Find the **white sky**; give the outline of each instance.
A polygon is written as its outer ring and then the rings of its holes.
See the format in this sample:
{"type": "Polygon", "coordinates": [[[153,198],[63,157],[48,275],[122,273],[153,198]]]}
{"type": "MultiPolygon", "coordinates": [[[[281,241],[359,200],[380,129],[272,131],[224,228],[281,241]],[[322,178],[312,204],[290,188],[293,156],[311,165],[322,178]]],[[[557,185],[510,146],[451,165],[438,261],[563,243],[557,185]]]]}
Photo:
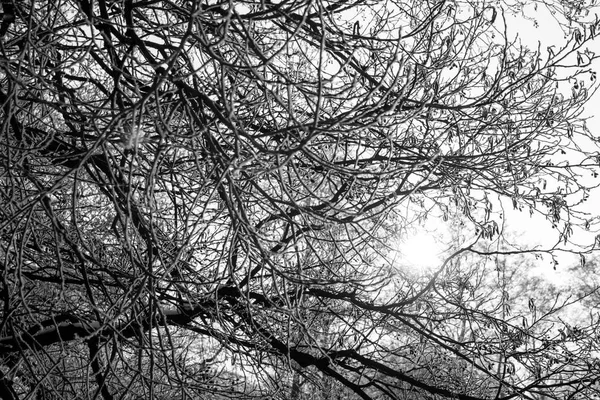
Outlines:
{"type": "MultiPolygon", "coordinates": [[[[523,45],[533,49],[539,48],[543,53],[551,45],[559,47],[567,42],[568,38],[562,30],[558,28],[553,16],[544,8],[539,6],[537,12],[533,10],[533,6],[527,6],[524,11],[529,16],[535,16],[538,26],[536,28],[534,21],[520,18],[506,14],[507,26],[510,35],[517,35],[523,45]]],[[[549,248],[557,244],[559,234],[544,217],[537,215],[530,216],[529,210],[525,210],[521,212],[515,210],[507,199],[502,205],[505,225],[509,237],[513,237],[525,242],[517,244],[534,247],[549,248]]],[[[440,231],[446,231],[448,227],[441,227],[437,230],[428,225],[423,230],[412,235],[403,243],[399,245],[399,253],[403,256],[407,263],[415,266],[420,264],[424,270],[431,268],[440,259],[435,255],[442,250],[444,245],[440,243],[437,246],[435,236],[439,236],[440,231]]],[[[555,256],[559,264],[555,270],[551,258],[547,257],[530,273],[542,275],[554,283],[567,284],[569,280],[565,275],[568,266],[580,262],[579,256],[571,254],[558,252],[555,256]]],[[[587,125],[590,130],[600,136],[600,115],[595,116],[596,110],[600,109],[600,92],[589,100],[584,115],[589,118],[587,125]]],[[[595,237],[599,232],[593,228],[589,231],[575,228],[570,241],[582,246],[590,246],[595,242],[595,237]]],[[[581,210],[589,212],[591,216],[600,214],[600,189],[592,192],[589,199],[581,210]]],[[[588,47],[592,51],[600,55],[600,37],[588,47]]],[[[600,70],[600,60],[591,66],[595,70],[600,70]]],[[[591,13],[589,18],[593,20],[595,14],[591,13]]],[[[596,12],[600,15],[600,6],[596,12]]],[[[441,220],[436,223],[441,224],[441,220]]]]}
{"type": "MultiPolygon", "coordinates": [[[[568,38],[557,26],[556,22],[548,10],[539,6],[536,13],[532,6],[524,11],[530,15],[535,16],[539,26],[535,28],[534,21],[520,20],[507,15],[507,25],[511,34],[517,34],[522,43],[531,48],[535,48],[539,45],[542,51],[553,45],[559,47],[567,42],[568,38]]],[[[514,211],[510,207],[506,207],[511,227],[516,230],[521,229],[525,232],[529,232],[542,244],[552,245],[557,239],[557,234],[550,229],[550,224],[540,218],[536,219],[524,218],[528,213],[521,213],[514,211]]],[[[596,93],[590,100],[585,109],[584,116],[589,117],[587,125],[591,132],[600,134],[600,116],[595,115],[600,105],[600,94],[596,93]]],[[[579,208],[594,215],[600,214],[594,209],[596,204],[600,204],[600,189],[592,193],[584,208],[579,208]]],[[[573,240],[580,244],[593,244],[595,233],[578,230],[574,232],[573,240]]],[[[594,42],[589,44],[589,49],[597,54],[600,54],[600,36],[594,42]]],[[[600,59],[591,66],[595,70],[600,70],[600,59]]],[[[589,19],[594,20],[594,14],[590,12],[589,19]]],[[[600,16],[600,6],[596,11],[600,16]]]]}

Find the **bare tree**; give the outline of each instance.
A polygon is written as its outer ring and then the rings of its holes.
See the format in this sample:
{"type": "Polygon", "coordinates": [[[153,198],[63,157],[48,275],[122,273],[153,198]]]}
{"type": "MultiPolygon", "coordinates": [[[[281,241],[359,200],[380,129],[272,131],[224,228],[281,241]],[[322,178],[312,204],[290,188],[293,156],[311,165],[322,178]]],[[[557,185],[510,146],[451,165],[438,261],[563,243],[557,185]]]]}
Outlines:
{"type": "Polygon", "coordinates": [[[492,212],[491,193],[512,199],[514,206],[546,215],[567,240],[575,224],[591,224],[570,206],[590,191],[579,176],[596,174],[598,148],[579,113],[594,87],[595,73],[588,68],[595,56],[584,47],[595,36],[598,23],[579,22],[585,6],[550,3],[568,37],[565,47],[533,52],[508,35],[504,13],[519,9],[483,2],[423,1],[109,1],[63,0],[45,3],[1,1],[0,47],[1,161],[0,165],[2,290],[0,397],[75,398],[86,392],[92,398],[306,397],[309,392],[327,398],[524,398],[573,396],[591,391],[597,365],[583,365],[593,346],[593,326],[546,339],[551,326],[547,314],[520,327],[506,312],[505,280],[484,279],[487,264],[476,258],[494,256],[479,244],[500,234],[492,212]],[[433,275],[412,279],[398,273],[389,259],[390,245],[416,220],[439,214],[444,219],[462,217],[474,232],[470,245],[458,246],[433,275]],[[579,347],[554,363],[556,349],[572,341],[579,347]]]}

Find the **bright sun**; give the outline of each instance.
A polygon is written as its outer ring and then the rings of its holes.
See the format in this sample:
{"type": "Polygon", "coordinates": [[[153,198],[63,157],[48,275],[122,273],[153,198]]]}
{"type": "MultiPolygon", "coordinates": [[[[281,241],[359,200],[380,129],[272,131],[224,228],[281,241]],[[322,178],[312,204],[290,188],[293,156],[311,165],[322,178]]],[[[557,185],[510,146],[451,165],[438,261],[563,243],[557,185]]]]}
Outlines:
{"type": "Polygon", "coordinates": [[[438,268],[443,262],[443,253],[445,249],[443,243],[437,235],[424,229],[416,229],[408,234],[397,242],[396,247],[392,252],[394,258],[393,263],[398,268],[424,272],[438,268]]]}

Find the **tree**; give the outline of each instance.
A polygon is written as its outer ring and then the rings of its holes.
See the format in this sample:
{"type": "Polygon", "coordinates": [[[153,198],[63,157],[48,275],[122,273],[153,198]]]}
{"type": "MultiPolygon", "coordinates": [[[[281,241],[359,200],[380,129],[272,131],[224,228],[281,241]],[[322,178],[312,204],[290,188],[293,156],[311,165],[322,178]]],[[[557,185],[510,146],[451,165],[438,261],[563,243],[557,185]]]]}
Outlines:
{"type": "Polygon", "coordinates": [[[2,125],[0,255],[3,260],[0,397],[75,398],[83,393],[102,398],[306,397],[309,392],[327,398],[454,398],[467,399],[584,396],[592,392],[598,365],[588,362],[595,347],[594,325],[553,334],[555,306],[523,323],[508,311],[507,281],[483,274],[505,249],[485,248],[501,234],[491,195],[512,199],[515,208],[546,214],[566,241],[575,224],[591,224],[571,206],[590,191],[579,176],[596,174],[598,149],[580,114],[594,87],[595,73],[588,68],[596,56],[584,47],[595,36],[599,22],[582,23],[583,5],[550,4],[562,19],[568,41],[563,48],[533,52],[508,35],[502,6],[485,2],[419,1],[109,1],[6,2],[2,2],[0,81],[2,125]],[[420,219],[462,219],[472,233],[431,276],[405,277],[390,260],[394,241],[420,219]],[[558,159],[561,151],[570,153],[568,161],[558,159]]]}

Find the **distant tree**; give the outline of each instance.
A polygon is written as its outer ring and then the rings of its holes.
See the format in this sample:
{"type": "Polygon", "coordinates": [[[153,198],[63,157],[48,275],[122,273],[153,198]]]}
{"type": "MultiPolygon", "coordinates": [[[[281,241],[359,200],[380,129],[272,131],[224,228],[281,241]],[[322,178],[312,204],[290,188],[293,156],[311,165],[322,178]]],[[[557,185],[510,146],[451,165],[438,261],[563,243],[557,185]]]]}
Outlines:
{"type": "Polygon", "coordinates": [[[539,3],[552,9],[568,39],[564,47],[530,51],[507,33],[505,12],[520,12],[519,3],[435,1],[106,1],[64,0],[43,2],[4,0],[0,28],[0,257],[2,261],[0,341],[0,398],[232,398],[499,398],[574,398],[592,393],[599,366],[592,356],[596,337],[593,325],[553,334],[555,307],[529,317],[508,312],[507,282],[498,272],[516,267],[490,265],[501,256],[483,245],[501,234],[491,195],[512,199],[514,207],[546,215],[566,241],[575,225],[591,225],[571,205],[587,198],[590,186],[580,178],[597,177],[598,146],[579,114],[594,88],[596,74],[588,68],[596,56],[585,48],[600,27],[598,22],[581,22],[587,8],[574,2],[539,3]],[[461,218],[473,233],[432,274],[413,277],[400,273],[389,254],[392,245],[416,220],[461,218]]]}

